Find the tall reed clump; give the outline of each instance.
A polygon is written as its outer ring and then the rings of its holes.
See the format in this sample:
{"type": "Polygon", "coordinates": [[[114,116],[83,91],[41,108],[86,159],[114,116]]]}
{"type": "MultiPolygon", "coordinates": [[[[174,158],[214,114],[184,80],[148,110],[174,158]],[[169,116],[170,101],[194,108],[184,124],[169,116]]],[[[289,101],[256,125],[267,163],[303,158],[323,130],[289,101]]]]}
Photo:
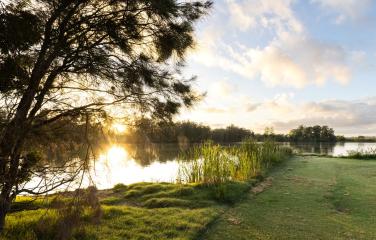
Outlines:
{"type": "Polygon", "coordinates": [[[282,161],[290,156],[292,152],[290,148],[284,147],[272,142],[257,143],[251,140],[247,140],[238,145],[227,147],[216,144],[212,142],[207,142],[201,145],[195,147],[186,153],[182,158],[183,159],[180,163],[179,174],[179,180],[183,182],[213,184],[219,184],[234,181],[246,181],[258,176],[264,171],[276,162],[282,161]]]}

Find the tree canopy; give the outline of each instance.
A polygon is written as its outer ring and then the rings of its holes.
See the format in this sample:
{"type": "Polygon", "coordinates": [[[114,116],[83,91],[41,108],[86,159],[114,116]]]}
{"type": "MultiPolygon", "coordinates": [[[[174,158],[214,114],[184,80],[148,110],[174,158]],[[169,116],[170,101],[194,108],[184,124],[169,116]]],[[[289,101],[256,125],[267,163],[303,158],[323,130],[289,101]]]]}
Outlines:
{"type": "Polygon", "coordinates": [[[290,131],[289,136],[291,141],[320,142],[334,142],[336,141],[336,137],[333,129],[328,127],[329,126],[318,126],[318,125],[306,127],[302,125],[297,128],[290,131]]]}

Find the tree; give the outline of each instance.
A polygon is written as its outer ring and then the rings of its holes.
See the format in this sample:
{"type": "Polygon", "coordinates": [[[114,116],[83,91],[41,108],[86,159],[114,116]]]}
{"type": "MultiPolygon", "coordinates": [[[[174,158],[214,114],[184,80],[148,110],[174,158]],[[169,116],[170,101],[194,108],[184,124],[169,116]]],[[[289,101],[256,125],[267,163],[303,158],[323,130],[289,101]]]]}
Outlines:
{"type": "Polygon", "coordinates": [[[179,75],[186,51],[194,45],[193,35],[193,23],[205,15],[212,3],[207,1],[147,0],[18,0],[9,2],[2,1],[0,12],[0,104],[5,116],[0,138],[0,231],[3,227],[5,217],[15,196],[21,192],[38,193],[27,189],[19,188],[36,164],[37,159],[24,150],[25,141],[30,137],[30,133],[62,119],[76,118],[83,122],[90,122],[93,116],[102,117],[123,112],[128,114],[139,113],[159,118],[168,119],[177,112],[180,106],[191,104],[200,97],[191,90],[190,82],[194,79],[185,79],[179,75]]]}

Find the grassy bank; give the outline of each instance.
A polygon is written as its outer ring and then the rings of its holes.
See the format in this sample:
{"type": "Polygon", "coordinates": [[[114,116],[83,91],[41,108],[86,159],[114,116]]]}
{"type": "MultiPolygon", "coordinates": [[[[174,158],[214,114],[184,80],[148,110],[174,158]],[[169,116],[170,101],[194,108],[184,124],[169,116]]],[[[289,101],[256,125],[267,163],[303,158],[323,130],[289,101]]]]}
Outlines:
{"type": "MultiPolygon", "coordinates": [[[[297,156],[278,165],[269,171],[264,191],[249,191],[250,187],[255,184],[256,180],[240,181],[227,181],[222,184],[192,183],[188,184],[152,183],[139,183],[128,186],[118,185],[111,189],[98,192],[103,215],[97,223],[89,216],[94,213],[86,210],[82,213],[82,225],[74,230],[72,239],[225,239],[372,239],[376,239],[376,184],[376,161],[310,156],[297,156]]],[[[53,207],[57,200],[44,201],[38,200],[29,204],[19,203],[17,207],[7,218],[6,235],[2,239],[52,239],[61,230],[66,231],[67,227],[59,221],[61,212],[53,207]]],[[[69,201],[65,195],[62,201],[69,201]]],[[[24,201],[31,199],[18,199],[24,201]]]]}
{"type": "MultiPolygon", "coordinates": [[[[222,186],[232,191],[225,192],[225,196],[218,197],[216,188],[198,184],[143,183],[134,184],[129,186],[119,184],[112,189],[98,192],[102,211],[102,216],[99,222],[93,222],[89,212],[84,211],[80,227],[75,226],[72,235],[72,239],[197,239],[209,224],[230,206],[229,202],[241,199],[252,184],[252,180],[248,182],[230,182],[222,186]]],[[[12,213],[7,217],[6,232],[1,239],[52,239],[67,230],[65,224],[58,221],[61,217],[59,210],[55,208],[56,202],[55,197],[51,196],[48,200],[37,199],[31,202],[29,197],[21,197],[12,213]]],[[[58,197],[68,202],[67,198],[58,197]]]]}

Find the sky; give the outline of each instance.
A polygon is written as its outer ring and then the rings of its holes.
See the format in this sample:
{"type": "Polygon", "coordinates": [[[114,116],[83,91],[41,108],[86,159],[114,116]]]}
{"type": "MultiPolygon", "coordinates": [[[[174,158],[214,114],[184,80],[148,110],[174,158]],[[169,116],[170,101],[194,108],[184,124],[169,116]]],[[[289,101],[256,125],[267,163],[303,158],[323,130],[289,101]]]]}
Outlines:
{"type": "Polygon", "coordinates": [[[177,120],[190,120],[209,125],[214,128],[227,126],[232,124],[251,129],[256,132],[263,132],[266,127],[273,127],[276,133],[285,133],[301,124],[306,125],[327,125],[334,128],[336,133],[348,136],[359,135],[376,135],[376,61],[376,1],[368,0],[215,0],[213,10],[196,25],[196,47],[188,53],[183,75],[198,77],[193,88],[206,93],[206,97],[190,109],[183,109],[177,120]]]}

